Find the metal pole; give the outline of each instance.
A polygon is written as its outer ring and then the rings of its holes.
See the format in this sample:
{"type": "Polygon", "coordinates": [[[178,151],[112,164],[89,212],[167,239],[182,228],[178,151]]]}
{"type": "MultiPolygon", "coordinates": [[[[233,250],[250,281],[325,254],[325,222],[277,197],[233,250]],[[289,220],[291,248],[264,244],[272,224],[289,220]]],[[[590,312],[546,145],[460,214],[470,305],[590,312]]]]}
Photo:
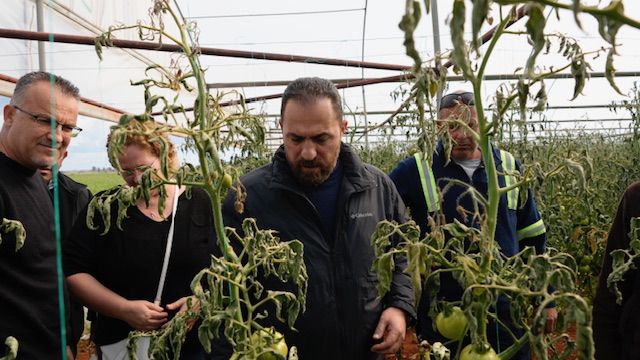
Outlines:
{"type": "MultiPolygon", "coordinates": [[[[434,41],[434,45],[435,61],[436,69],[440,69],[441,63],[440,57],[441,47],[440,41],[439,20],[437,1],[437,0],[431,2],[432,22],[433,33],[434,41]]],[[[439,109],[440,101],[442,94],[442,90],[439,86],[437,90],[436,104],[436,108],[439,109]]]]}
{"type": "MultiPolygon", "coordinates": [[[[208,55],[261,60],[271,60],[289,62],[295,62],[312,64],[370,68],[374,69],[403,71],[408,70],[412,67],[410,66],[367,62],[296,55],[260,52],[221,49],[205,47],[199,48],[201,55],[208,55]]],[[[82,36],[18,30],[0,28],[0,37],[6,38],[23,39],[64,43],[81,44],[95,46],[95,37],[82,36]]],[[[173,44],[156,43],[147,41],[137,41],[118,39],[110,39],[108,44],[102,44],[102,46],[113,46],[123,48],[169,52],[178,52],[182,51],[179,45],[173,44]]]]}
{"type": "MultiPolygon", "coordinates": [[[[43,9],[43,5],[42,0],[36,0],[37,29],[38,32],[44,32],[43,9]]],[[[46,71],[45,45],[45,41],[38,41],[38,47],[39,71],[46,71]]]]}
{"type": "MultiPolygon", "coordinates": [[[[364,14],[363,27],[362,38],[361,59],[364,63],[365,49],[366,22],[367,16],[367,9],[368,1],[365,1],[364,14]]],[[[362,92],[363,104],[363,109],[365,126],[365,130],[368,129],[368,121],[366,101],[365,87],[363,85],[361,88],[362,92]]],[[[369,144],[368,131],[366,131],[365,136],[365,149],[369,151],[369,144]]],[[[362,80],[365,80],[365,70],[363,67],[361,70],[362,80]]]]}

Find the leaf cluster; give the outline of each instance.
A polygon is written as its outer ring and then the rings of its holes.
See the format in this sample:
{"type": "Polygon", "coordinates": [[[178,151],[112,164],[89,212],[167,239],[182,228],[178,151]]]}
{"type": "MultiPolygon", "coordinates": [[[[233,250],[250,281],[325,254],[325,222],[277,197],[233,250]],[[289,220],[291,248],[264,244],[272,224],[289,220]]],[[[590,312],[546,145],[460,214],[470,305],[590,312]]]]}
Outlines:
{"type": "Polygon", "coordinates": [[[292,327],[300,311],[304,311],[306,301],[308,277],[303,259],[303,244],[297,240],[285,242],[276,237],[273,230],[259,230],[254,219],[245,219],[242,226],[242,237],[235,229],[227,228],[227,232],[238,249],[238,258],[231,261],[220,258],[212,257],[212,262],[210,267],[201,271],[194,279],[191,285],[194,294],[200,305],[197,315],[203,320],[199,330],[199,336],[208,351],[206,344],[210,339],[219,336],[221,329],[234,348],[236,358],[256,358],[257,344],[253,344],[250,335],[257,329],[262,329],[261,321],[270,315],[266,308],[272,308],[273,316],[292,327]],[[291,282],[297,293],[282,290],[272,290],[260,283],[259,278],[276,279],[283,283],[291,282]],[[246,314],[242,322],[238,322],[237,311],[246,314]],[[233,291],[226,286],[233,284],[233,291]]]}
{"type": "Polygon", "coordinates": [[[234,348],[234,359],[257,359],[260,355],[268,352],[280,359],[281,355],[272,352],[269,347],[277,340],[267,331],[258,338],[250,336],[257,330],[264,329],[261,321],[270,315],[266,308],[272,308],[274,316],[280,321],[287,322],[291,328],[299,313],[305,309],[308,277],[303,259],[303,244],[296,240],[283,242],[270,230],[259,230],[254,219],[245,219],[241,231],[246,235],[242,238],[235,229],[227,228],[230,237],[234,238],[239,249],[238,258],[228,262],[222,257],[212,256],[212,261],[209,267],[202,270],[194,277],[191,286],[194,296],[188,300],[188,310],[177,314],[165,329],[145,333],[131,332],[127,346],[130,355],[134,359],[137,348],[136,339],[140,337],[151,337],[150,351],[154,359],[163,360],[178,359],[182,345],[189,330],[189,323],[199,319],[198,336],[206,351],[212,352],[211,341],[224,335],[234,348]],[[297,293],[281,290],[270,290],[256,279],[259,273],[263,276],[275,278],[284,283],[291,281],[297,289],[297,293]],[[239,312],[245,315],[241,321],[238,317],[239,312]]]}
{"type": "Polygon", "coordinates": [[[0,357],[0,360],[15,360],[17,357],[19,345],[17,339],[11,336],[8,336],[5,340],[4,344],[7,346],[4,356],[0,357]]]}
{"type": "Polygon", "coordinates": [[[640,218],[631,218],[631,230],[629,234],[631,241],[628,249],[618,249],[611,252],[612,262],[612,270],[607,279],[607,286],[612,293],[616,295],[616,301],[618,304],[622,304],[623,297],[621,292],[618,287],[618,282],[625,280],[625,275],[631,270],[637,270],[637,264],[640,258],[640,218]]]}
{"type": "MultiPolygon", "coordinates": [[[[535,343],[534,350],[537,355],[546,358],[548,341],[543,332],[545,322],[544,313],[533,308],[543,308],[556,302],[567,305],[562,326],[567,326],[571,322],[579,325],[583,331],[590,331],[590,309],[584,300],[575,294],[576,286],[577,264],[573,257],[552,248],[543,254],[536,254],[534,249],[529,247],[511,257],[505,257],[491,239],[487,239],[481,231],[458,222],[437,225],[432,221],[433,229],[420,240],[419,231],[414,221],[403,224],[381,221],[372,239],[377,258],[373,268],[379,273],[381,297],[389,290],[395,258],[407,256],[408,265],[406,272],[410,274],[416,297],[427,296],[431,299],[428,313],[433,319],[446,306],[437,300],[441,276],[447,272],[453,277],[464,292],[459,304],[469,321],[469,329],[473,343],[486,341],[485,316],[493,317],[493,307],[498,298],[506,298],[510,304],[511,317],[515,324],[524,328],[527,332],[520,340],[535,343]],[[393,238],[402,239],[394,246],[393,238]]],[[[593,353],[592,344],[588,341],[577,344],[577,349],[587,356],[593,353]]]]}
{"type": "Polygon", "coordinates": [[[6,234],[13,233],[15,238],[15,251],[20,250],[24,244],[26,237],[26,231],[24,227],[20,221],[3,218],[0,224],[0,244],[2,244],[3,238],[1,234],[3,232],[6,234]]]}

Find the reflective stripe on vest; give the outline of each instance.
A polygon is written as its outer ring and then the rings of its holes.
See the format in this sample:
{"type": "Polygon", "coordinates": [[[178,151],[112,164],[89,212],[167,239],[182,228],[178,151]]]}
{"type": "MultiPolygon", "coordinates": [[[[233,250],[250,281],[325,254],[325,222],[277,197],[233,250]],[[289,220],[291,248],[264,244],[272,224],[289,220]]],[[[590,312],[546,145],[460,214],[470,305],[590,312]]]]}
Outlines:
{"type": "Polygon", "coordinates": [[[426,159],[422,159],[421,155],[422,154],[418,152],[414,154],[416,161],[421,183],[428,210],[430,212],[440,210],[440,202],[437,188],[433,172],[430,165],[426,159]]]}
{"type": "MultiPolygon", "coordinates": [[[[419,153],[415,153],[414,156],[415,157],[424,196],[427,206],[429,212],[433,212],[440,209],[440,201],[434,175],[431,166],[423,156],[419,153]]],[[[503,170],[505,174],[500,176],[504,177],[506,186],[510,186],[516,183],[516,179],[514,175],[508,175],[516,172],[516,166],[515,159],[508,151],[500,150],[500,155],[503,166],[503,170]]],[[[519,187],[508,191],[506,195],[508,208],[512,210],[517,210],[518,205],[519,187]]]]}
{"type": "Polygon", "coordinates": [[[542,234],[546,232],[546,228],[542,219],[524,228],[517,231],[517,236],[519,241],[523,239],[534,237],[542,234]]]}
{"type": "MultiPolygon", "coordinates": [[[[505,180],[505,186],[508,187],[513,185],[517,182],[515,176],[509,174],[513,173],[517,170],[516,167],[515,158],[508,152],[500,149],[500,155],[502,163],[502,168],[505,173],[503,176],[505,180]]],[[[509,209],[513,210],[517,210],[518,204],[519,188],[515,188],[508,191],[506,195],[507,197],[507,205],[509,209]]]]}

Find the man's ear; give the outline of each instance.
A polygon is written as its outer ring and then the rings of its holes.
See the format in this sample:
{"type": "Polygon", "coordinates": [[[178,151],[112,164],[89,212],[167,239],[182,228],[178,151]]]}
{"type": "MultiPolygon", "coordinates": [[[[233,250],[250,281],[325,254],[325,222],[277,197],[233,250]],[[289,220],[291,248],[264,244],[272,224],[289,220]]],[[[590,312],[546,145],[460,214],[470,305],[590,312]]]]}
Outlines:
{"type": "Polygon", "coordinates": [[[280,128],[282,128],[283,122],[281,118],[279,120],[279,124],[280,128]]]}
{"type": "Polygon", "coordinates": [[[4,125],[8,127],[12,126],[13,120],[14,115],[15,117],[16,109],[12,105],[8,104],[7,106],[6,104],[3,110],[4,120],[4,125]]]}
{"type": "Polygon", "coordinates": [[[345,133],[348,125],[348,121],[347,120],[343,120],[342,123],[341,128],[341,132],[344,133],[345,133]]]}

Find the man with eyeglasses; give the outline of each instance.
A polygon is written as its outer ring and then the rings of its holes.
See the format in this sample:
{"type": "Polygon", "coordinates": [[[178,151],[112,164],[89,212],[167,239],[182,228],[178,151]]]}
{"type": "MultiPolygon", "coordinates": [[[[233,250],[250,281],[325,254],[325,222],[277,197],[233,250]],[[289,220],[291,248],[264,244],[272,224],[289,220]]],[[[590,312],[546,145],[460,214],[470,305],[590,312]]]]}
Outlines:
{"type": "MultiPolygon", "coordinates": [[[[480,227],[479,220],[473,214],[477,205],[468,189],[473,188],[484,197],[488,197],[488,180],[480,148],[472,133],[479,131],[473,92],[457,91],[441,97],[437,124],[442,135],[430,162],[425,154],[419,153],[400,162],[390,175],[410,212],[412,219],[419,225],[422,239],[430,230],[430,219],[441,218],[446,223],[457,221],[471,227],[480,227]]],[[[525,203],[521,204],[515,189],[501,196],[495,238],[505,256],[513,256],[527,246],[533,246],[539,254],[545,251],[546,231],[530,188],[525,203]]],[[[487,338],[495,351],[503,351],[513,343],[510,331],[520,338],[524,330],[515,327],[510,318],[508,299],[500,297],[496,306],[499,318],[509,329],[492,321],[487,328],[487,338]]],[[[419,338],[430,343],[451,341],[434,330],[432,319],[428,315],[430,301],[428,293],[424,291],[418,307],[418,323],[416,329],[419,338]]],[[[449,272],[440,273],[440,284],[438,298],[451,302],[461,300],[464,291],[449,272]]],[[[520,163],[507,152],[493,147],[493,158],[499,173],[512,172],[520,168],[520,163]]],[[[545,309],[548,319],[545,331],[550,332],[554,331],[557,314],[555,307],[545,309]]],[[[528,346],[524,346],[513,359],[530,359],[528,346]]],[[[457,348],[457,343],[449,347],[454,359],[457,348]]],[[[503,174],[499,179],[500,185],[504,187],[507,180],[503,174]]],[[[467,337],[464,342],[470,342],[467,337]]]]}
{"type": "Polygon", "coordinates": [[[19,344],[18,359],[62,359],[62,351],[60,310],[64,304],[60,304],[56,258],[56,247],[53,208],[48,188],[37,169],[51,166],[66,150],[72,137],[81,130],[77,127],[79,92],[77,87],[65,79],[46,72],[31,72],[18,79],[11,102],[4,107],[4,121],[0,134],[0,218],[5,226],[11,221],[20,223],[25,232],[24,242],[21,247],[19,233],[2,226],[0,249],[0,342],[9,336],[16,338],[19,344]]]}

